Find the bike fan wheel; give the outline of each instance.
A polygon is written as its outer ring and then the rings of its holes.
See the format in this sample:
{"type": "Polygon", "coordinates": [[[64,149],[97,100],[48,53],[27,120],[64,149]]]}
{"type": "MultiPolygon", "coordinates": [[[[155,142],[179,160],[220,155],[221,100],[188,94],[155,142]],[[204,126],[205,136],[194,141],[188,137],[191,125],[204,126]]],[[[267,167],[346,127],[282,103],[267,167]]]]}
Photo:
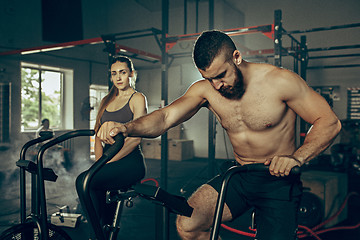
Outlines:
{"type": "MultiPolygon", "coordinates": [[[[1,234],[0,239],[1,240],[39,240],[39,235],[38,230],[34,222],[28,222],[30,223],[19,224],[12,227],[6,230],[1,234]]],[[[71,240],[71,239],[65,231],[58,227],[52,224],[48,223],[49,233],[49,240],[71,240]]]]}

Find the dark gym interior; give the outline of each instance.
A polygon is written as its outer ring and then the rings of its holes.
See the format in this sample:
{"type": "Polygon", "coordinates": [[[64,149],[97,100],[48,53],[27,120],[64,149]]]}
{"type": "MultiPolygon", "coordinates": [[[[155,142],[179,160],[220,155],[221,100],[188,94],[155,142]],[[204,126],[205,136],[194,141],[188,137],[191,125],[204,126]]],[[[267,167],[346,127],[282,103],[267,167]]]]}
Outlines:
{"type": "MultiPolygon", "coordinates": [[[[120,1],[70,0],[55,1],[47,0],[28,1],[20,0],[1,0],[0,13],[0,233],[20,223],[20,169],[17,165],[23,145],[36,138],[43,119],[48,118],[55,137],[74,131],[93,128],[101,99],[107,94],[109,87],[109,58],[116,53],[131,57],[137,73],[136,89],[147,97],[148,113],[167,105],[184,94],[191,84],[202,78],[192,60],[193,41],[202,31],[213,29],[221,30],[230,35],[245,60],[252,62],[263,62],[288,69],[298,74],[316,91],[325,98],[342,123],[341,131],[329,147],[303,167],[301,175],[304,191],[301,206],[299,239],[338,239],[351,240],[360,239],[360,55],[360,0],[298,1],[294,0],[256,1],[234,0],[124,0],[120,1]]],[[[152,185],[156,182],[169,193],[187,198],[202,184],[217,174],[223,162],[234,159],[231,143],[222,126],[204,107],[192,118],[169,131],[167,137],[169,149],[162,149],[161,142],[165,138],[143,139],[141,145],[147,167],[146,178],[152,185]]],[[[75,189],[75,178],[94,163],[94,136],[81,136],[58,143],[43,155],[44,167],[52,169],[57,176],[56,181],[45,181],[47,216],[49,221],[63,230],[73,239],[90,239],[90,227],[82,212],[75,189]]],[[[152,239],[156,240],[179,239],[175,226],[176,214],[167,211],[160,205],[141,197],[134,197],[131,208],[124,207],[118,239],[152,239]]],[[[251,215],[250,211],[234,221],[221,228],[220,235],[224,240],[237,239],[252,239],[251,215]]],[[[298,118],[296,125],[296,144],[300,146],[310,126],[298,118]]],[[[30,214],[31,202],[32,175],[26,171],[26,214],[30,214]]],[[[27,150],[25,160],[36,160],[39,149],[37,144],[27,150]]]]}

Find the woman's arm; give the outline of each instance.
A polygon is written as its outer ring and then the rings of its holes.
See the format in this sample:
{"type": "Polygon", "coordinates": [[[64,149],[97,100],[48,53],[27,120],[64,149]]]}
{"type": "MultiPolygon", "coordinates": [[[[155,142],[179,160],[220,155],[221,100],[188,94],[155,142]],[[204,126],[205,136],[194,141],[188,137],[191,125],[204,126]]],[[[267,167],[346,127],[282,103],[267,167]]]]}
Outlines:
{"type": "Polygon", "coordinates": [[[101,140],[96,135],[95,137],[95,143],[94,147],[95,153],[95,160],[97,161],[103,154],[103,149],[101,140]]]}

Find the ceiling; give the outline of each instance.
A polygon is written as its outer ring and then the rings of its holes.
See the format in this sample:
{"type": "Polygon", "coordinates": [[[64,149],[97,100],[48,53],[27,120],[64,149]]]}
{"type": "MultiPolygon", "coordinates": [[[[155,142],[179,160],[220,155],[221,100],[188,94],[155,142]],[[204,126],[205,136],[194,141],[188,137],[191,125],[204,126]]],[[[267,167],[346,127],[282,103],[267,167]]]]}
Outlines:
{"type": "MultiPolygon", "coordinates": [[[[157,12],[162,10],[162,0],[135,0],[135,2],[142,6],[151,12],[157,12]]],[[[197,2],[195,1],[202,2],[206,2],[209,0],[169,0],[169,7],[170,9],[182,7],[184,6],[185,1],[188,2],[197,2]]]]}

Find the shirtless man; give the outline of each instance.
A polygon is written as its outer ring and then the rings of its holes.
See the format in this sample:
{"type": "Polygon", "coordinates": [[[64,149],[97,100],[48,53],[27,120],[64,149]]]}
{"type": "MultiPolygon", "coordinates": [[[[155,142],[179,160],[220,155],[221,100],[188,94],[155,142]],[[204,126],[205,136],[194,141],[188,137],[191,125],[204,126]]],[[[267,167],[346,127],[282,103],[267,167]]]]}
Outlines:
{"type": "MultiPolygon", "coordinates": [[[[169,129],[189,119],[202,107],[206,107],[215,114],[218,120],[226,131],[232,144],[236,163],[240,165],[258,163],[269,165],[269,172],[261,173],[248,173],[235,175],[229,184],[222,220],[229,221],[239,216],[252,207],[257,208],[257,239],[296,240],[297,214],[302,189],[299,177],[288,176],[290,171],[294,166],[300,166],[309,161],[328,147],[341,129],[340,122],[325,100],[315,92],[296,73],[267,64],[246,62],[242,57],[230,37],[219,31],[206,31],[195,42],[193,56],[194,62],[204,79],[193,83],[183,96],[161,109],[124,125],[109,122],[100,129],[98,136],[103,142],[113,144],[113,137],[120,132],[127,136],[157,137],[169,129]],[[313,126],[301,147],[295,148],[295,124],[296,114],[313,126]]],[[[194,209],[191,218],[179,216],[176,221],[178,232],[182,239],[209,239],[212,222],[221,181],[221,177],[217,176],[202,186],[187,201],[194,209]]]]}

